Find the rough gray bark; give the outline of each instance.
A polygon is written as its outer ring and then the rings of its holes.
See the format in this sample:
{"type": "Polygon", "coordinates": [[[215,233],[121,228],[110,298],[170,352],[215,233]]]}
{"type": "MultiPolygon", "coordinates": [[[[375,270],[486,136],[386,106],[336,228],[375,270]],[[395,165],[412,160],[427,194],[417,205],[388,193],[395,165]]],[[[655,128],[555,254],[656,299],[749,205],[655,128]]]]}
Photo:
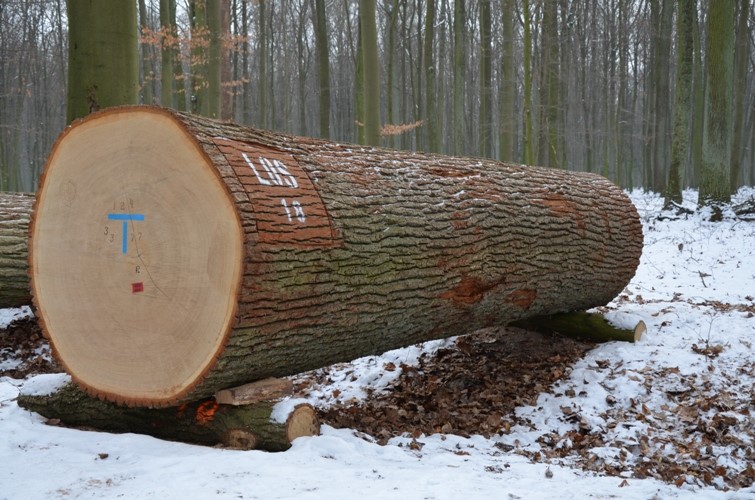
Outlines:
{"type": "Polygon", "coordinates": [[[28,270],[28,254],[27,245],[28,229],[34,198],[33,194],[19,193],[0,193],[0,308],[24,305],[31,303],[28,270]]]}
{"type": "MultiPolygon", "coordinates": [[[[586,309],[607,303],[626,286],[637,268],[642,247],[642,228],[635,208],[620,189],[601,176],[501,163],[497,161],[451,157],[340,144],[279,134],[157,108],[133,107],[111,112],[167,114],[197,141],[219,173],[233,199],[244,230],[246,257],[235,322],[217,359],[177,400],[197,400],[221,389],[272,376],[283,376],[370,354],[539,315],[586,309]],[[299,184],[283,205],[281,192],[260,184],[242,158],[242,151],[280,161],[299,184]]],[[[132,404],[164,405],[172,402],[145,399],[124,401],[132,404]]],[[[102,397],[124,402],[118,394],[95,390],[102,397]]],[[[45,325],[48,335],[55,325],[45,325]]]]}

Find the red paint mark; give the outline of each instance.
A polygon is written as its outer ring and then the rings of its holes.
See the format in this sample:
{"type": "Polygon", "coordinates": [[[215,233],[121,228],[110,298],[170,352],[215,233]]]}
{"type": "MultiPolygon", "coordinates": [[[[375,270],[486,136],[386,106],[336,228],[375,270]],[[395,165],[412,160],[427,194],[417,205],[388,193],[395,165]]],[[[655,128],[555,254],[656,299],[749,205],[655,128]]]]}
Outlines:
{"type": "Polygon", "coordinates": [[[196,413],[195,419],[198,424],[203,425],[210,423],[213,419],[216,412],[220,406],[215,401],[209,400],[211,401],[206,401],[198,406],[196,413]]]}
{"type": "Polygon", "coordinates": [[[135,283],[132,283],[132,293],[136,293],[143,292],[144,290],[144,286],[143,282],[139,282],[135,283]]]}
{"type": "Polygon", "coordinates": [[[473,305],[481,300],[487,292],[505,282],[505,277],[491,283],[485,283],[477,277],[463,276],[460,281],[455,287],[448,291],[440,294],[440,298],[449,300],[455,305],[460,307],[473,305]]]}
{"type": "Polygon", "coordinates": [[[537,297],[537,291],[533,289],[521,289],[513,292],[507,295],[504,299],[504,301],[512,304],[524,310],[528,310],[537,297]]]}
{"type": "Polygon", "coordinates": [[[573,222],[577,228],[578,234],[584,238],[586,227],[585,216],[580,210],[576,203],[560,193],[548,193],[543,200],[535,200],[535,202],[547,207],[552,215],[559,218],[567,219],[573,222]]]}

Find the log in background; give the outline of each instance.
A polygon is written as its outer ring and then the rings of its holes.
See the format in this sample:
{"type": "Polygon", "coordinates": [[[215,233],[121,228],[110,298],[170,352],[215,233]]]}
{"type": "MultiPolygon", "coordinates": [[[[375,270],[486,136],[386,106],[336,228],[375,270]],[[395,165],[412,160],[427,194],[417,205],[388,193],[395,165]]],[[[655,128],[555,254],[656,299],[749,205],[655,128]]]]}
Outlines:
{"type": "Polygon", "coordinates": [[[28,250],[27,246],[28,230],[34,196],[26,193],[0,193],[0,308],[13,307],[29,304],[31,300],[28,272],[28,250]]]}
{"type": "Polygon", "coordinates": [[[432,339],[448,337],[533,316],[583,309],[605,304],[618,294],[634,275],[642,249],[642,229],[635,207],[620,189],[599,175],[506,164],[491,160],[450,157],[341,144],[262,131],[157,108],[129,108],[103,112],[149,112],[169,114],[194,137],[219,172],[234,202],[244,230],[245,258],[235,320],[215,363],[192,386],[171,401],[125,400],[116,394],[93,391],[98,396],[131,404],[162,405],[205,398],[220,389],[271,376],[283,376],[432,339]],[[242,160],[242,152],[279,161],[298,181],[287,203],[281,206],[280,187],[266,185],[242,160]]]}

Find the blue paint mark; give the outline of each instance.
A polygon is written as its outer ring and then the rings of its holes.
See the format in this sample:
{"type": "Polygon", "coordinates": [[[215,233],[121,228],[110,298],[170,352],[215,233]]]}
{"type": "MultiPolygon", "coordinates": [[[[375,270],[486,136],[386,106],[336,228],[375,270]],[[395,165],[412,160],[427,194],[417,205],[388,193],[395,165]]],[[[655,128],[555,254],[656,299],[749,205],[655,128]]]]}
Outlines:
{"type": "Polygon", "coordinates": [[[122,223],[122,253],[125,254],[127,253],[128,239],[128,221],[124,220],[122,223]]]}
{"type": "Polygon", "coordinates": [[[146,217],[142,214],[108,214],[108,220],[134,221],[144,221],[146,217]]]}
{"type": "Polygon", "coordinates": [[[122,253],[126,255],[128,248],[128,223],[131,221],[144,221],[146,217],[142,214],[108,214],[108,220],[117,220],[122,221],[122,253]]]}

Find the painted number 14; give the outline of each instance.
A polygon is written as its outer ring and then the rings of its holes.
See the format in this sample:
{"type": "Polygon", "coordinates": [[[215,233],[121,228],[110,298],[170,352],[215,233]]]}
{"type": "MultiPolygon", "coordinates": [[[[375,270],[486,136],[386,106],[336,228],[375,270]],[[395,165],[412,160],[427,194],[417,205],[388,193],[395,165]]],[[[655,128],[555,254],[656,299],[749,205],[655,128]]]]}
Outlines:
{"type": "Polygon", "coordinates": [[[285,198],[281,198],[281,203],[285,210],[290,223],[293,219],[293,217],[296,217],[300,223],[305,223],[306,219],[303,208],[299,202],[295,200],[292,202],[290,208],[285,198]],[[293,209],[293,215],[292,213],[291,209],[293,209]]]}

